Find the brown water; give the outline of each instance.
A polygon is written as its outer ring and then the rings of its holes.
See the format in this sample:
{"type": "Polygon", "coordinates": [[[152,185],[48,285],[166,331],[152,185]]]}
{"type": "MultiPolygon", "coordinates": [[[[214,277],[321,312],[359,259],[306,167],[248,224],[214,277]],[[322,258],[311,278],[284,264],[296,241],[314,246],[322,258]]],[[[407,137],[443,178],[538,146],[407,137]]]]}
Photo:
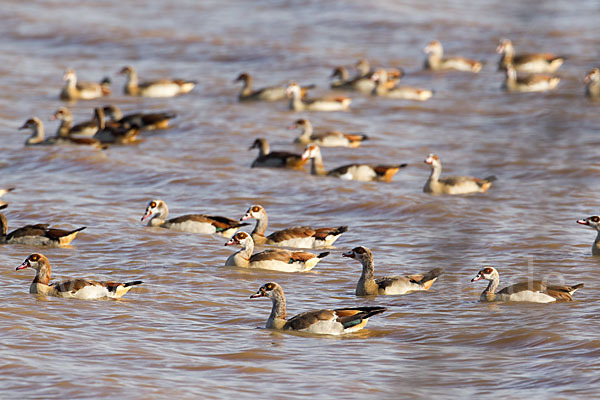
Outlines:
{"type": "Polygon", "coordinates": [[[0,186],[16,186],[18,190],[2,198],[11,203],[6,213],[11,227],[46,221],[63,227],[88,226],[69,248],[42,250],[54,264],[54,278],[143,279],[146,283],[119,301],[42,300],[26,293],[33,273],[13,269],[38,248],[6,245],[1,250],[3,299],[0,314],[1,398],[290,398],[308,395],[321,399],[506,397],[511,398],[593,398],[600,387],[598,331],[600,258],[590,256],[594,233],[576,224],[574,220],[597,213],[600,165],[597,160],[599,107],[583,98],[583,75],[598,62],[598,2],[590,1],[523,2],[448,0],[429,5],[419,1],[274,2],[270,1],[105,1],[99,2],[6,0],[1,8],[0,123],[0,186]],[[193,211],[241,217],[249,205],[260,202],[270,215],[269,231],[301,223],[322,226],[350,225],[333,252],[308,274],[243,271],[222,267],[231,251],[220,237],[176,233],[143,227],[139,221],[148,199],[164,198],[174,216],[193,211]],[[24,135],[16,130],[31,115],[42,118],[50,135],[57,127],[46,119],[58,108],[62,72],[74,67],[83,81],[112,77],[114,93],[109,99],[72,104],[76,122],[89,117],[93,106],[113,102],[126,111],[175,109],[179,115],[170,131],[148,135],[142,144],[99,152],[77,147],[23,148],[24,135]],[[349,65],[366,56],[376,65],[401,66],[408,72],[404,83],[435,89],[435,97],[423,104],[353,95],[352,112],[295,114],[284,104],[239,104],[234,79],[242,70],[255,74],[256,86],[295,81],[318,84],[317,94],[325,93],[333,66],[349,65]],[[256,136],[267,137],[277,149],[294,149],[288,125],[299,116],[309,117],[315,126],[364,132],[373,138],[360,149],[324,149],[326,168],[357,160],[411,163],[388,184],[351,182],[310,176],[306,173],[248,168],[256,153],[246,150],[256,136]],[[321,307],[385,305],[390,311],[373,318],[363,332],[342,337],[308,337],[263,330],[271,303],[247,298],[267,281],[277,281],[285,288],[290,314],[321,307]],[[555,93],[510,95],[499,90],[503,77],[496,70],[495,46],[502,37],[511,37],[518,51],[552,51],[570,57],[560,70],[561,82],[555,93]],[[477,299],[485,284],[469,282],[484,263],[498,266],[505,284],[530,276],[586,286],[576,293],[576,302],[559,304],[481,304],[477,299]],[[447,270],[430,292],[386,298],[356,298],[353,293],[361,269],[357,262],[340,257],[342,252],[357,245],[369,246],[375,254],[376,275],[414,273],[441,266],[447,270]],[[429,171],[423,160],[428,152],[440,154],[447,174],[497,175],[499,179],[485,196],[432,197],[421,192],[429,171]],[[135,65],[142,80],[165,76],[199,79],[199,85],[190,95],[169,99],[134,99],[121,95],[122,78],[115,74],[125,64],[135,65]],[[487,61],[481,74],[420,72],[425,44],[435,38],[442,40],[447,54],[459,54],[487,61]]]}

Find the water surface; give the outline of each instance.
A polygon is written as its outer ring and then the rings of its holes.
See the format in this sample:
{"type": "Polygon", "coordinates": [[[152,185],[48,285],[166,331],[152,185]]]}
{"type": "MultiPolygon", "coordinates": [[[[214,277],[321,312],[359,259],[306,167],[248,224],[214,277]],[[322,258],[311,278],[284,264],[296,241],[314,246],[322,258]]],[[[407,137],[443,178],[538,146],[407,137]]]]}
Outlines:
{"type": "Polygon", "coordinates": [[[179,1],[176,5],[157,1],[6,1],[2,7],[0,85],[0,186],[16,186],[16,191],[2,198],[11,203],[6,213],[11,228],[44,221],[63,227],[88,226],[69,248],[41,250],[52,262],[55,278],[142,279],[146,282],[119,301],[39,299],[27,293],[33,272],[13,270],[37,247],[5,245],[0,253],[3,294],[0,323],[2,357],[0,387],[3,398],[258,398],[450,398],[486,397],[535,398],[594,397],[598,388],[598,259],[589,252],[595,234],[574,221],[597,213],[599,106],[584,99],[582,78],[599,61],[597,26],[600,7],[593,1],[547,1],[540,4],[458,0],[424,4],[420,1],[330,2],[306,1],[179,1]],[[327,258],[306,275],[240,270],[221,267],[231,251],[223,238],[171,232],[143,227],[139,221],[148,199],[165,199],[173,216],[194,212],[241,217],[250,204],[261,203],[270,215],[269,231],[295,225],[350,226],[327,258]],[[16,129],[34,114],[43,120],[50,135],[58,127],[47,119],[62,103],[57,99],[66,67],[74,68],[84,81],[112,77],[114,94],[107,99],[71,104],[76,122],[91,117],[93,107],[112,102],[127,112],[139,110],[176,110],[179,115],[170,131],[150,134],[138,145],[98,151],[76,147],[23,148],[25,136],[16,129]],[[353,95],[352,111],[340,113],[292,113],[285,103],[238,104],[235,77],[244,70],[254,75],[256,86],[298,81],[318,85],[314,95],[327,94],[328,76],[335,65],[351,66],[362,56],[379,65],[402,67],[408,72],[404,83],[434,89],[436,95],[426,104],[353,95]],[[296,132],[285,129],[298,117],[309,117],[317,129],[332,128],[364,133],[373,138],[359,149],[323,149],[326,168],[354,161],[410,164],[388,184],[350,182],[314,177],[302,172],[248,168],[256,153],[246,150],[256,137],[268,137],[273,148],[302,151],[291,143],[296,132]],[[266,281],[278,281],[287,292],[289,314],[322,307],[385,305],[390,311],[371,320],[366,330],[347,336],[324,339],[262,330],[270,309],[269,301],[247,299],[266,281]],[[557,91],[546,94],[506,94],[501,91],[502,74],[496,71],[495,46],[504,36],[512,39],[518,51],[550,51],[567,56],[557,91]],[[585,282],[572,304],[482,304],[477,301],[484,284],[469,282],[484,263],[497,266],[505,284],[532,276],[570,284],[585,282]],[[377,275],[417,273],[441,265],[447,270],[429,292],[388,298],[356,298],[353,293],[361,266],[340,254],[359,244],[374,251],[377,275]],[[421,192],[429,171],[423,160],[430,151],[439,154],[446,174],[496,175],[499,179],[485,196],[432,197],[421,192]],[[128,63],[136,67],[142,80],[167,76],[199,80],[192,94],[170,99],[139,99],[122,96],[119,69],[128,63]],[[481,74],[422,72],[423,48],[432,39],[440,39],[448,52],[486,61],[481,74]]]}

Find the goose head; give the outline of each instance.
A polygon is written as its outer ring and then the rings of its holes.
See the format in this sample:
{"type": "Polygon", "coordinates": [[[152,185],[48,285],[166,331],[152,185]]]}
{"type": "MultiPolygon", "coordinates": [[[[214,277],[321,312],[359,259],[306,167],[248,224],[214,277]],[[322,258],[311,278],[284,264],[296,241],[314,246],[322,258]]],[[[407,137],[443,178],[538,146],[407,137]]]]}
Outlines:
{"type": "Polygon", "coordinates": [[[598,231],[600,231],[600,217],[598,216],[591,216],[584,219],[577,220],[577,224],[585,225],[598,231]]]}
{"type": "Polygon", "coordinates": [[[70,110],[68,108],[64,107],[59,107],[55,113],[48,119],[53,120],[59,120],[68,121],[72,120],[72,114],[70,110]]]}
{"type": "Polygon", "coordinates": [[[272,299],[278,297],[282,297],[283,291],[280,285],[274,282],[270,282],[261,286],[256,293],[250,296],[251,299],[263,297],[271,298],[272,299]]]}
{"type": "Polygon", "coordinates": [[[299,85],[295,82],[290,82],[286,89],[286,93],[288,97],[296,96],[300,97],[301,93],[301,90],[299,85]]]}
{"type": "Polygon", "coordinates": [[[596,82],[600,82],[600,68],[594,68],[585,76],[584,81],[584,83],[596,82]]]}
{"type": "Polygon", "coordinates": [[[241,73],[233,82],[247,82],[250,80],[250,76],[248,73],[244,72],[245,73],[241,73]]]}
{"type": "Polygon", "coordinates": [[[443,50],[441,43],[437,40],[432,40],[428,45],[424,47],[423,51],[427,54],[433,53],[434,54],[441,54],[443,50]]]}
{"type": "Polygon", "coordinates": [[[119,74],[124,75],[130,75],[135,72],[134,68],[132,66],[128,65],[129,66],[124,66],[119,72],[119,74]]]}
{"type": "Polygon", "coordinates": [[[514,48],[512,43],[511,40],[507,39],[502,39],[496,49],[496,53],[501,54],[508,52],[512,52],[514,48]]]}
{"type": "Polygon", "coordinates": [[[168,208],[165,202],[161,200],[156,199],[148,202],[144,215],[141,217],[141,221],[144,221],[149,218],[151,219],[155,216],[159,216],[165,218],[168,214],[168,208]]]}
{"type": "Polygon", "coordinates": [[[72,69],[70,68],[66,70],[63,76],[63,80],[66,81],[70,81],[75,80],[77,79],[75,71],[72,69]]]}
{"type": "Polygon", "coordinates": [[[41,126],[43,125],[41,120],[38,117],[34,117],[29,119],[18,129],[21,130],[28,129],[32,130],[36,130],[37,129],[41,126]]]}
{"type": "Polygon", "coordinates": [[[253,206],[249,207],[246,213],[240,220],[243,221],[253,218],[258,219],[264,218],[266,216],[266,212],[264,208],[260,205],[251,205],[253,206]]]}
{"type": "Polygon", "coordinates": [[[424,161],[425,163],[430,165],[433,167],[441,166],[441,162],[439,158],[436,154],[430,153],[426,158],[424,161]]]}
{"type": "Polygon", "coordinates": [[[248,233],[244,232],[237,232],[236,234],[232,236],[230,240],[225,243],[225,246],[237,245],[242,247],[246,247],[246,244],[250,242],[254,243],[253,242],[252,238],[248,233]]]}
{"type": "Polygon", "coordinates": [[[38,253],[33,253],[25,259],[25,261],[20,265],[16,267],[16,270],[23,270],[21,269],[31,268],[39,272],[43,269],[49,269],[49,262],[47,258],[43,255],[38,253]]]}
{"type": "Polygon", "coordinates": [[[486,266],[480,270],[477,274],[471,281],[472,282],[478,281],[483,279],[484,280],[492,281],[494,280],[498,280],[499,278],[499,274],[497,270],[493,267],[489,266],[486,266]]]}
{"type": "Polygon", "coordinates": [[[347,252],[343,253],[343,257],[346,257],[355,259],[364,264],[365,263],[369,261],[373,258],[372,253],[369,249],[363,246],[358,246],[347,252]]]}
{"type": "Polygon", "coordinates": [[[308,144],[301,156],[302,160],[305,160],[317,157],[317,155],[320,155],[320,147],[314,144],[308,144]]]}

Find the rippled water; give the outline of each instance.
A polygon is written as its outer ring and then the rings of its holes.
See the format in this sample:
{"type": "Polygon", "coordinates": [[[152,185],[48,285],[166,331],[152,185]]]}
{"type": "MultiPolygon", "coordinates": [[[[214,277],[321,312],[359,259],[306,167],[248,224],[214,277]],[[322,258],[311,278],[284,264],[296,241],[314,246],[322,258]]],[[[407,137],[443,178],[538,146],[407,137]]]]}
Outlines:
{"type": "Polygon", "coordinates": [[[15,186],[16,190],[2,199],[11,203],[6,212],[10,227],[45,221],[63,227],[88,226],[69,248],[43,250],[54,266],[54,278],[79,277],[146,281],[120,301],[84,301],[37,297],[27,294],[33,271],[13,269],[38,248],[19,245],[1,247],[2,283],[0,389],[2,398],[258,398],[386,398],[481,397],[536,398],[595,397],[599,386],[598,287],[600,258],[590,256],[594,233],[576,224],[574,220],[597,213],[600,164],[597,160],[599,107],[583,98],[583,75],[600,62],[597,25],[600,6],[594,1],[521,2],[448,0],[425,5],[421,2],[217,1],[142,2],[134,1],[5,1],[2,7],[0,85],[0,187],[15,186]],[[297,274],[238,270],[221,267],[230,253],[222,238],[144,228],[138,221],[151,197],[167,200],[173,216],[195,211],[240,218],[250,204],[261,203],[270,215],[269,231],[300,223],[321,226],[350,225],[333,250],[311,273],[297,274]],[[138,146],[114,147],[102,152],[77,147],[23,148],[25,136],[16,130],[28,117],[39,115],[51,135],[57,126],[46,119],[58,108],[62,72],[71,66],[84,81],[112,77],[114,94],[109,99],[71,104],[76,122],[90,117],[92,107],[113,102],[125,110],[175,110],[180,114],[169,131],[150,134],[138,146]],[[408,72],[404,83],[435,89],[435,97],[424,104],[354,95],[351,112],[298,114],[288,111],[286,103],[238,104],[235,78],[242,70],[254,74],[257,87],[294,80],[318,85],[316,94],[326,93],[332,67],[351,64],[366,56],[376,65],[400,66],[408,72]],[[256,137],[268,137],[274,148],[291,150],[295,133],[285,128],[300,116],[309,117],[316,127],[365,132],[373,139],[358,149],[324,149],[325,165],[330,168],[355,160],[410,163],[388,184],[350,182],[312,176],[302,172],[248,168],[256,153],[246,150],[256,137]],[[387,313],[372,318],[366,330],[342,337],[309,337],[262,330],[270,309],[269,301],[247,299],[265,281],[278,281],[286,291],[290,314],[321,307],[386,305],[387,313]],[[507,94],[501,91],[502,74],[496,71],[495,45],[503,37],[511,37],[518,51],[551,51],[568,56],[557,91],[546,94],[507,94]],[[505,284],[531,276],[587,285],[575,295],[577,302],[558,304],[482,304],[477,301],[484,284],[469,282],[484,263],[498,266],[505,284]],[[375,252],[376,275],[414,273],[441,266],[447,270],[428,293],[382,298],[355,298],[354,289],[361,266],[340,256],[344,249],[365,244],[375,252]],[[421,192],[429,171],[422,161],[430,151],[439,154],[448,174],[497,175],[498,180],[485,196],[432,197],[421,192]],[[166,76],[200,80],[192,94],[170,99],[140,99],[123,97],[118,69],[127,64],[135,65],[142,80],[166,76]],[[423,45],[437,37],[448,52],[487,61],[481,74],[421,73],[423,45]]]}

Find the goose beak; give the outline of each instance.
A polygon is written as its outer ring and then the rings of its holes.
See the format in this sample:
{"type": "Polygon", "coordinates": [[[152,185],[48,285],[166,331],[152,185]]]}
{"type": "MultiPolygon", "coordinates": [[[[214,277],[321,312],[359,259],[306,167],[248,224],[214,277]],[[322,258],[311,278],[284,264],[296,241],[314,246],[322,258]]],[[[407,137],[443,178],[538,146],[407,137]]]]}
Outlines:
{"type": "Polygon", "coordinates": [[[143,221],[147,219],[148,217],[152,215],[152,214],[151,210],[147,209],[149,210],[146,210],[145,214],[141,217],[141,221],[143,221]]]}
{"type": "Polygon", "coordinates": [[[482,279],[482,276],[480,274],[476,274],[478,275],[472,279],[471,282],[474,282],[482,279]]]}
{"type": "Polygon", "coordinates": [[[250,214],[249,213],[245,214],[242,218],[241,216],[240,221],[244,221],[249,219],[252,218],[250,214]]]}
{"type": "Polygon", "coordinates": [[[17,269],[14,270],[19,270],[24,269],[30,267],[30,265],[28,261],[29,260],[25,260],[22,264],[15,268],[17,269]]]}
{"type": "Polygon", "coordinates": [[[345,252],[341,255],[344,257],[354,258],[354,252],[351,250],[352,251],[345,252]]]}
{"type": "Polygon", "coordinates": [[[584,219],[581,219],[576,221],[579,225],[580,224],[584,225],[589,226],[589,222],[588,221],[584,219]]]}

